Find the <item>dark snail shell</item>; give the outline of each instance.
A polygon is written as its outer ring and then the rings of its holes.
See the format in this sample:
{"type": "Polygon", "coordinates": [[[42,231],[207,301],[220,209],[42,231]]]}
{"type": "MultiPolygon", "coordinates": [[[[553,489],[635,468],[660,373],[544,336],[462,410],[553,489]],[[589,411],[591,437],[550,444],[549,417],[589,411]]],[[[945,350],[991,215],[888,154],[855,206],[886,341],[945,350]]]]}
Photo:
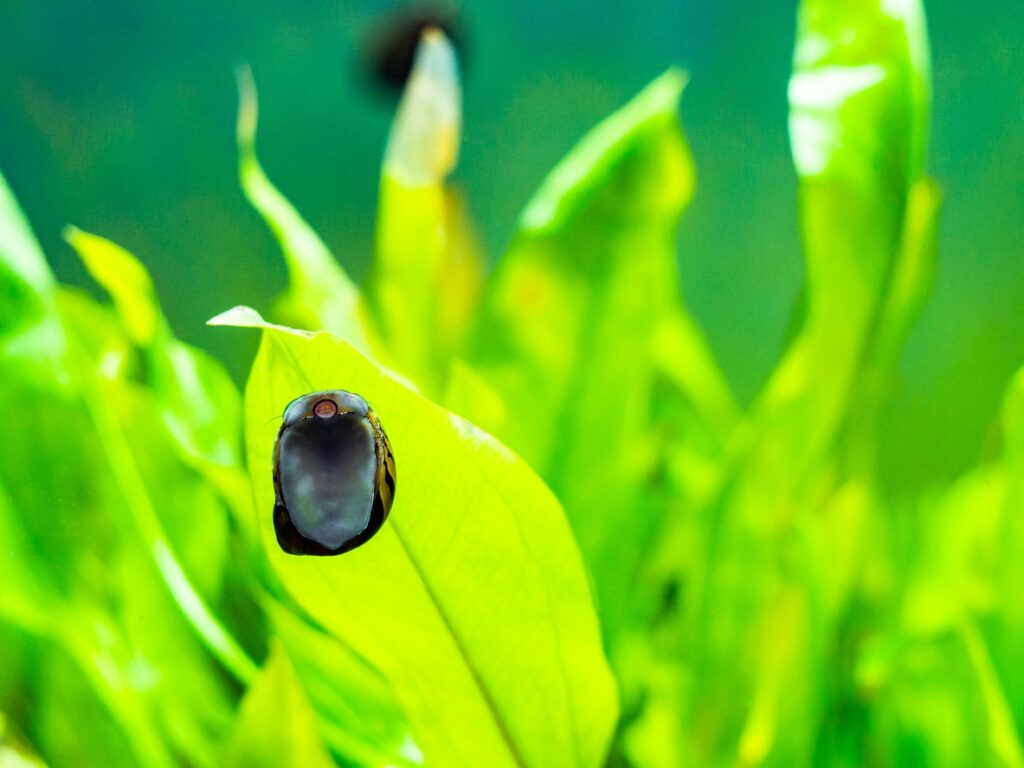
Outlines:
{"type": "Polygon", "coordinates": [[[389,441],[373,411],[361,396],[342,390],[327,390],[307,394],[295,399],[286,408],[274,448],[273,473],[275,491],[274,524],[279,545],[286,553],[324,556],[344,553],[366,542],[380,529],[391,508],[395,492],[395,463],[389,441]]]}

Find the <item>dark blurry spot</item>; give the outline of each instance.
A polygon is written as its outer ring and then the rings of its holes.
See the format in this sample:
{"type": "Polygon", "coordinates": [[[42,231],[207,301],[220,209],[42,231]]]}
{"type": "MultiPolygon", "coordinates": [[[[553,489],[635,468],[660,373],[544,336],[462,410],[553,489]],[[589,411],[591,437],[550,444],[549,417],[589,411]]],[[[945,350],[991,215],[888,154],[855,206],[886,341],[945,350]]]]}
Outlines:
{"type": "Polygon", "coordinates": [[[368,36],[363,57],[365,71],[374,84],[382,89],[397,94],[401,92],[412,68],[416,49],[423,31],[431,26],[441,29],[451,41],[459,58],[460,68],[464,75],[466,54],[465,39],[461,14],[452,6],[417,4],[406,6],[381,17],[368,36]]]}
{"type": "Polygon", "coordinates": [[[679,606],[679,593],[680,587],[679,582],[674,579],[666,585],[662,591],[662,604],[660,604],[658,612],[658,618],[667,618],[673,614],[679,606]]]}

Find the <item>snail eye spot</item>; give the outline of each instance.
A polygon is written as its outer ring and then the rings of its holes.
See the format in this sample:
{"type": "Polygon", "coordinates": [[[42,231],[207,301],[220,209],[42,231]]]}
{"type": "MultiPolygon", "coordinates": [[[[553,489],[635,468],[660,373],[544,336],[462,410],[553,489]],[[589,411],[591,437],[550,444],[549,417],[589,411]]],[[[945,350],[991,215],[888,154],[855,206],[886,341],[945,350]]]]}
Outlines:
{"type": "Polygon", "coordinates": [[[313,409],[313,413],[317,416],[325,419],[335,416],[338,412],[338,408],[335,402],[329,399],[323,399],[316,403],[313,409]]]}

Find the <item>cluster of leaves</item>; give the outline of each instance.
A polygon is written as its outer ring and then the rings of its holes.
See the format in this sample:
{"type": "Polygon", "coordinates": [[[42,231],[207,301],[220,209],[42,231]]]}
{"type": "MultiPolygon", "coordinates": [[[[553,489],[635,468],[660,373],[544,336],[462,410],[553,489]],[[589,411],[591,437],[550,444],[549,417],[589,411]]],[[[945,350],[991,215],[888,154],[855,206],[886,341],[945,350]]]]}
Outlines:
{"type": "Polygon", "coordinates": [[[441,35],[427,33],[392,130],[382,172],[377,252],[367,283],[360,291],[261,169],[255,154],[256,102],[250,76],[240,73],[239,145],[241,186],[280,242],[290,272],[289,290],[271,310],[277,326],[247,307],[229,310],[211,323],[259,328],[263,339],[243,398],[215,360],[173,338],[143,266],[109,241],[70,228],[66,237],[112,302],[105,304],[56,284],[13,198],[0,184],[0,410],[9,437],[0,462],[0,757],[17,765],[52,764],[246,766],[408,765],[975,764],[1024,765],[1017,729],[1024,720],[1024,607],[1013,588],[1014,562],[1024,550],[1024,374],[1011,385],[1003,416],[1002,449],[952,487],[897,504],[877,490],[875,447],[900,348],[929,290],[939,195],[924,173],[929,61],[922,12],[915,0],[804,0],[800,8],[790,118],[806,264],[805,289],[790,341],[760,397],[742,413],[678,293],[674,231],[694,188],[693,165],[676,115],[684,78],[671,70],[591,132],[551,174],[525,210],[514,243],[488,279],[458,192],[445,181],[457,157],[460,110],[455,58],[441,35]],[[372,403],[393,443],[400,477],[392,517],[372,542],[340,558],[285,556],[273,540],[270,457],[279,415],[292,397],[326,387],[356,390],[372,403]]]}

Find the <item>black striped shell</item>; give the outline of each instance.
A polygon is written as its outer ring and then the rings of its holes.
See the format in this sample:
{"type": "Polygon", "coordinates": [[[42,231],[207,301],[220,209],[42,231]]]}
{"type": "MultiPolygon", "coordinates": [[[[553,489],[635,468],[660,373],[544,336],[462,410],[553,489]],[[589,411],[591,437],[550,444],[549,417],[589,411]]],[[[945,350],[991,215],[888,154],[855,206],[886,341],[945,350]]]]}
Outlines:
{"type": "Polygon", "coordinates": [[[395,494],[395,464],[389,441],[373,411],[361,396],[342,390],[326,390],[303,395],[286,406],[274,448],[273,473],[275,491],[274,524],[278,542],[284,551],[291,554],[320,555],[338,555],[360,546],[378,531],[389,513],[395,494]]]}

